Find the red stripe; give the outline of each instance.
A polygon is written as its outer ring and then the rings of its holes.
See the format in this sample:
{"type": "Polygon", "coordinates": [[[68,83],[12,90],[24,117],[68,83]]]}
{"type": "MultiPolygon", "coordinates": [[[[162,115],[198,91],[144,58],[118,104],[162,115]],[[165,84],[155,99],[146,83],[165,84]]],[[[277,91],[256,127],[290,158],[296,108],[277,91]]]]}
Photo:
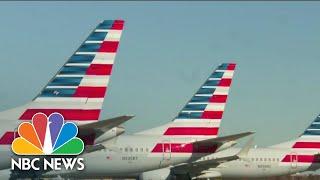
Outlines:
{"type": "Polygon", "coordinates": [[[282,160],[281,162],[292,162],[294,161],[304,163],[319,163],[320,161],[319,157],[314,155],[297,155],[297,157],[290,157],[293,155],[286,155],[282,160]]]}
{"type": "Polygon", "coordinates": [[[202,114],[201,118],[204,119],[222,119],[223,111],[204,111],[202,114]]]}
{"type": "Polygon", "coordinates": [[[91,64],[87,70],[86,73],[86,75],[110,75],[112,70],[112,64],[91,64]]]}
{"type": "Polygon", "coordinates": [[[294,148],[320,148],[320,142],[296,142],[293,147],[294,148]]]}
{"type": "Polygon", "coordinates": [[[228,96],[226,95],[214,95],[210,98],[209,102],[224,103],[226,102],[228,96]]]}
{"type": "Polygon", "coordinates": [[[117,41],[106,41],[102,42],[102,43],[98,51],[99,52],[116,52],[118,47],[119,42],[117,41]]]}
{"type": "Polygon", "coordinates": [[[47,115],[48,116],[52,113],[57,112],[63,115],[64,119],[67,120],[78,120],[82,121],[91,120],[98,120],[100,112],[100,109],[83,110],[81,109],[27,109],[22,115],[19,119],[22,120],[31,120],[34,114],[41,112],[47,115]]]}
{"type": "Polygon", "coordinates": [[[5,133],[0,139],[0,145],[7,145],[12,144],[13,141],[15,136],[15,133],[11,131],[7,131],[9,132],[5,132],[5,133]]]}
{"type": "Polygon", "coordinates": [[[215,127],[169,127],[164,134],[165,135],[217,135],[218,133],[219,128],[215,127]]]}
{"type": "Polygon", "coordinates": [[[123,29],[124,21],[122,20],[115,20],[111,28],[111,29],[118,30],[122,30],[123,29]]]}
{"type": "Polygon", "coordinates": [[[204,145],[201,146],[188,143],[187,144],[179,143],[170,143],[172,144],[166,143],[159,143],[153,148],[152,152],[155,153],[162,153],[167,151],[165,150],[171,150],[172,153],[213,153],[216,151],[217,147],[216,145],[210,145],[212,146],[204,145]],[[171,149],[170,147],[171,144],[171,149]]]}
{"type": "Polygon", "coordinates": [[[221,79],[218,85],[218,86],[229,87],[231,84],[232,79],[221,79]]]}
{"type": "Polygon", "coordinates": [[[231,63],[231,64],[228,65],[227,70],[235,70],[236,64],[231,63]]]}
{"type": "Polygon", "coordinates": [[[83,86],[79,86],[76,90],[74,95],[72,96],[76,97],[80,97],[97,98],[103,98],[105,96],[106,90],[108,88],[104,87],[91,87],[83,86]]]}

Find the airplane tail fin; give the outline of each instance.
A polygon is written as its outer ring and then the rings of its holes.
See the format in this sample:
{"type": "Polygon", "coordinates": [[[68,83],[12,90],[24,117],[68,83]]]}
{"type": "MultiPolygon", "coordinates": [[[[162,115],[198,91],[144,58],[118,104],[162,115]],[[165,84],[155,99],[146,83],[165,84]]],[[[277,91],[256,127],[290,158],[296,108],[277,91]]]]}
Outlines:
{"type": "Polygon", "coordinates": [[[271,147],[278,148],[287,148],[291,149],[294,153],[290,153],[284,156],[282,160],[283,163],[290,163],[294,162],[299,163],[320,163],[320,159],[319,159],[318,155],[320,151],[320,115],[318,115],[315,119],[301,135],[295,140],[283,143],[278,145],[273,146],[271,147]]]}
{"type": "MultiPolygon", "coordinates": [[[[66,121],[72,121],[78,124],[84,124],[97,121],[99,118],[103,103],[106,93],[114,62],[120,39],[124,24],[124,20],[104,20],[92,31],[86,39],[48,83],[32,101],[22,106],[4,111],[0,113],[0,120],[10,120],[10,123],[17,123],[20,121],[30,121],[34,114],[41,112],[47,115],[56,112],[62,114],[66,121]]],[[[11,144],[15,136],[12,128],[11,131],[7,131],[0,139],[0,144],[11,144]]]]}
{"type": "Polygon", "coordinates": [[[108,84],[111,74],[124,23],[124,20],[105,20],[98,25],[74,53],[41,91],[31,102],[22,108],[20,113],[17,118],[20,120],[31,120],[34,114],[40,112],[48,115],[54,112],[60,113],[64,116],[65,120],[69,120],[79,122],[90,121],[94,121],[98,120],[100,113],[107,89],[108,84]]]}
{"type": "Polygon", "coordinates": [[[224,63],[219,65],[200,88],[187,103],[178,114],[174,120],[170,123],[168,127],[163,134],[164,136],[185,137],[210,138],[217,137],[219,130],[220,125],[225,107],[234,72],[236,64],[230,63],[224,63]]]}

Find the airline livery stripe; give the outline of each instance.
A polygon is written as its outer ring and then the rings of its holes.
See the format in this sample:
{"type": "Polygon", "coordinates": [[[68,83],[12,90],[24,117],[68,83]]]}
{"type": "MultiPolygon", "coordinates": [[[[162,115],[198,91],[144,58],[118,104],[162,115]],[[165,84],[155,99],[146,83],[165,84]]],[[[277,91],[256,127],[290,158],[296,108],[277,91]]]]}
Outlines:
{"type": "Polygon", "coordinates": [[[225,103],[227,99],[227,95],[214,95],[209,99],[209,103],[210,102],[225,103]]]}
{"type": "Polygon", "coordinates": [[[152,153],[162,153],[167,151],[171,151],[171,153],[213,153],[216,151],[217,147],[216,145],[212,146],[196,146],[190,143],[170,143],[172,144],[166,143],[159,143],[153,148],[152,153]]]}
{"type": "Polygon", "coordinates": [[[215,127],[169,127],[164,134],[165,135],[217,135],[218,133],[219,128],[215,127]]]}
{"type": "Polygon", "coordinates": [[[320,148],[320,142],[296,142],[293,147],[294,148],[312,148],[316,149],[320,148]]]}
{"type": "Polygon", "coordinates": [[[107,87],[91,87],[83,86],[79,86],[76,90],[73,96],[74,97],[81,97],[96,98],[100,98],[104,97],[107,89],[107,87]]]}
{"type": "Polygon", "coordinates": [[[0,139],[0,145],[10,145],[13,141],[15,137],[15,135],[13,131],[7,131],[0,139]]]}
{"type": "Polygon", "coordinates": [[[111,75],[112,67],[114,65],[110,64],[91,64],[87,70],[86,73],[86,75],[111,75]]]}
{"type": "Polygon", "coordinates": [[[281,162],[293,162],[295,161],[301,163],[319,163],[320,161],[319,157],[318,157],[314,155],[286,155],[282,160],[281,162]]]}
{"type": "Polygon", "coordinates": [[[218,86],[229,87],[231,84],[232,80],[230,79],[221,79],[218,85],[218,86]]]}
{"type": "Polygon", "coordinates": [[[34,114],[41,112],[47,115],[47,116],[51,114],[52,113],[57,112],[61,114],[62,114],[66,121],[67,120],[80,120],[78,121],[87,120],[98,120],[100,112],[100,109],[92,109],[88,110],[82,109],[27,109],[21,116],[19,119],[22,120],[31,120],[34,114]]]}
{"type": "Polygon", "coordinates": [[[104,41],[101,45],[98,51],[99,52],[116,52],[118,47],[119,42],[117,41],[104,41]]]}
{"type": "Polygon", "coordinates": [[[206,119],[222,119],[223,111],[204,111],[202,114],[201,118],[206,119]]]}

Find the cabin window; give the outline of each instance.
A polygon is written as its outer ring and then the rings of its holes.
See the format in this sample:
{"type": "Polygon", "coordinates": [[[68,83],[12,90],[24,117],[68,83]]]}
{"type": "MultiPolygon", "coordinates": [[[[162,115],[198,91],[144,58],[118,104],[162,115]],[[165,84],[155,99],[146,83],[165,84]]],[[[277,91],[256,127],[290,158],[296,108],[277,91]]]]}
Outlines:
{"type": "Polygon", "coordinates": [[[149,150],[150,149],[146,148],[146,152],[149,152],[149,150]]]}
{"type": "Polygon", "coordinates": [[[128,152],[128,148],[125,148],[125,152],[128,152]]]}
{"type": "Polygon", "coordinates": [[[135,148],[135,151],[138,152],[138,148],[135,148]]]}
{"type": "Polygon", "coordinates": [[[140,148],[140,152],[143,152],[143,148],[140,148]]]}

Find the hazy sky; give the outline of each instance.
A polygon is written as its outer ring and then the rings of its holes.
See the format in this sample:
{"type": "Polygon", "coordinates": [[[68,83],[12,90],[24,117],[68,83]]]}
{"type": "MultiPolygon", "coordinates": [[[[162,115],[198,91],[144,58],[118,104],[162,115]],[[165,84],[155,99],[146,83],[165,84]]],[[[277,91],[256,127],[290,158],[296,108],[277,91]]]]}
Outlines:
{"type": "Polygon", "coordinates": [[[1,52],[0,81],[0,111],[25,103],[32,99],[80,44],[100,20],[119,18],[124,19],[126,23],[107,96],[102,117],[111,117],[126,114],[137,115],[134,119],[126,124],[127,132],[131,133],[169,122],[219,63],[232,61],[238,64],[230,95],[222,123],[222,134],[228,134],[251,130],[256,131],[256,143],[260,145],[270,145],[297,137],[311,122],[320,111],[320,3],[314,2],[199,2],[52,2],[0,2],[0,48],[1,52]]]}

